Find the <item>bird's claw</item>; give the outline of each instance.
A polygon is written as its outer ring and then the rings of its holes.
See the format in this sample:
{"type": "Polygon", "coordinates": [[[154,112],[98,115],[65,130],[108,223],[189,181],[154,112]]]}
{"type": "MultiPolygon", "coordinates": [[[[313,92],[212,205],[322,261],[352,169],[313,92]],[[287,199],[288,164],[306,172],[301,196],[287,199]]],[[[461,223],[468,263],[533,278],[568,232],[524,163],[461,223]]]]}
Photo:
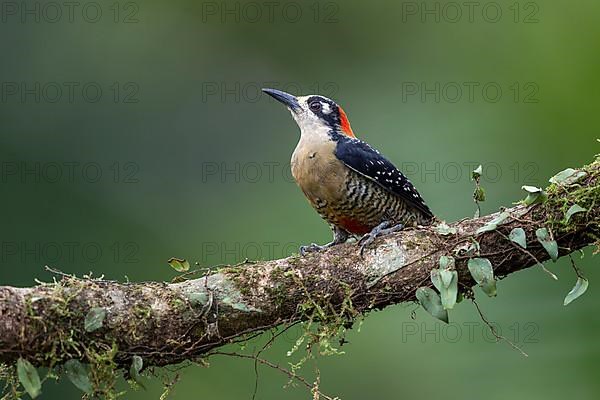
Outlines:
{"type": "Polygon", "coordinates": [[[309,244],[311,245],[301,246],[300,249],[300,256],[304,256],[309,253],[316,252],[323,250],[327,246],[321,246],[314,243],[309,244]]]}
{"type": "Polygon", "coordinates": [[[361,258],[364,254],[364,249],[371,244],[372,244],[376,237],[369,234],[365,234],[358,242],[360,251],[360,254],[361,258]]]}
{"type": "Polygon", "coordinates": [[[374,228],[368,233],[362,236],[360,240],[356,243],[360,246],[360,252],[361,258],[364,254],[365,248],[373,243],[377,237],[387,234],[396,232],[404,228],[404,224],[398,224],[390,227],[391,222],[385,221],[380,224],[374,228]]]}

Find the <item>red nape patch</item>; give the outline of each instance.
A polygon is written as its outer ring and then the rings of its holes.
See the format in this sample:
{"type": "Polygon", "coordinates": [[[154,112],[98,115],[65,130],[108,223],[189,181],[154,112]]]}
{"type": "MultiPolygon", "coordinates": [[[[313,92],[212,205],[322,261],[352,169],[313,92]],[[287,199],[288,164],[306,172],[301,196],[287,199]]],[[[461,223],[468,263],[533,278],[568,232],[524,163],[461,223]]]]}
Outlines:
{"type": "Polygon", "coordinates": [[[343,109],[339,106],[338,105],[338,109],[340,117],[340,123],[342,131],[348,136],[351,137],[355,137],[346,114],[343,109]]]}
{"type": "Polygon", "coordinates": [[[339,221],[339,226],[348,232],[353,234],[362,235],[367,233],[371,231],[372,227],[365,225],[359,221],[355,219],[351,218],[341,218],[339,221]]]}

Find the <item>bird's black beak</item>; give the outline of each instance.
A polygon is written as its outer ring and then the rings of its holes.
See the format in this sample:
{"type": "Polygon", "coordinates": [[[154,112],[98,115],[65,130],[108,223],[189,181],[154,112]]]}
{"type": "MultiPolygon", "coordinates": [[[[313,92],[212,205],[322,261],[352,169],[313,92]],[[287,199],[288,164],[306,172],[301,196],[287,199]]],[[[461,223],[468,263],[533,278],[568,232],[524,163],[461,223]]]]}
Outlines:
{"type": "Polygon", "coordinates": [[[290,94],[279,90],[267,88],[263,88],[262,91],[267,94],[274,98],[288,107],[291,111],[295,113],[297,111],[301,108],[297,98],[290,94]]]}

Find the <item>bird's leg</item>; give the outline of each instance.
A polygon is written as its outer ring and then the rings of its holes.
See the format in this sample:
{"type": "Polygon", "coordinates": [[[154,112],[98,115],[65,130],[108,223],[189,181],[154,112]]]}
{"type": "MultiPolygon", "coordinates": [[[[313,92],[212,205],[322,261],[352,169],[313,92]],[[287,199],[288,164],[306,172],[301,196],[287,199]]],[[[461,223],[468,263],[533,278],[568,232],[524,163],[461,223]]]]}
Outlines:
{"type": "Polygon", "coordinates": [[[392,233],[397,232],[403,229],[405,225],[401,224],[392,225],[392,221],[386,220],[378,225],[374,228],[368,233],[363,236],[358,242],[360,246],[360,255],[362,256],[366,247],[373,243],[374,240],[379,236],[386,235],[392,233]]]}
{"type": "Polygon", "coordinates": [[[330,247],[335,245],[344,243],[348,240],[349,236],[347,232],[335,226],[332,226],[333,235],[334,235],[333,241],[324,245],[318,245],[314,243],[307,246],[300,246],[300,254],[303,256],[308,253],[323,250],[330,247]]]}

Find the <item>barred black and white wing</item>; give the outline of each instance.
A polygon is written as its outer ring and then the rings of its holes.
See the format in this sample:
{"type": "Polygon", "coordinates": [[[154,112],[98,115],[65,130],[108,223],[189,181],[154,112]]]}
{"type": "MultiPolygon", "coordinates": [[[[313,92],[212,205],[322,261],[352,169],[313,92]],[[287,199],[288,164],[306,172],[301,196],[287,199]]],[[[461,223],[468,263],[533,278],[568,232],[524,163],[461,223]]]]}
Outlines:
{"type": "Polygon", "coordinates": [[[336,147],[336,157],[351,169],[365,177],[375,182],[388,191],[398,196],[404,201],[421,212],[428,218],[433,218],[433,214],[413,185],[406,176],[376,150],[366,143],[356,138],[344,137],[339,137],[336,147]]]}

